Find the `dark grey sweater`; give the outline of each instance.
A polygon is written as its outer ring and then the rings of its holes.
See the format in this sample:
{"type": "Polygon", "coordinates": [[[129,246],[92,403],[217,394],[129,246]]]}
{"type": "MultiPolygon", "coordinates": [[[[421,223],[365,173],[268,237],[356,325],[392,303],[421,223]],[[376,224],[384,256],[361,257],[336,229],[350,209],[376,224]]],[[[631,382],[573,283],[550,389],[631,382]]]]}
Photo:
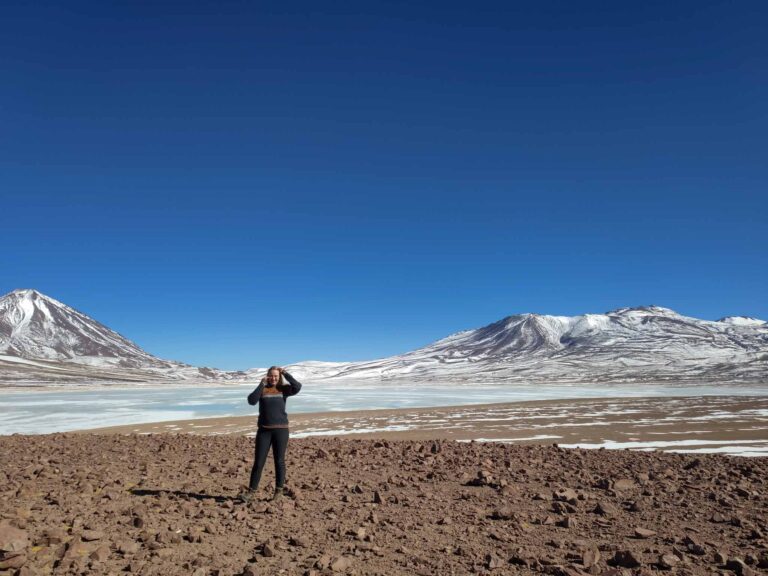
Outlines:
{"type": "Polygon", "coordinates": [[[288,428],[288,417],[286,411],[286,398],[296,394],[301,390],[302,385],[289,374],[283,370],[282,375],[290,385],[282,385],[270,386],[263,380],[255,390],[249,394],[247,400],[250,405],[255,405],[258,401],[259,407],[258,427],[267,429],[282,428],[288,428]]]}

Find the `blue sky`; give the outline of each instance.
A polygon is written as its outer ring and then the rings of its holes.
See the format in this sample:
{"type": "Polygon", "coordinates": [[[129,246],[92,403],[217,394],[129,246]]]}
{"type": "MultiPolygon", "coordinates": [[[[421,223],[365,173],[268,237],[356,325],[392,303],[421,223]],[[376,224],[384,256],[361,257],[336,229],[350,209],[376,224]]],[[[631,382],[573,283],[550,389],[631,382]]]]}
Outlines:
{"type": "Polygon", "coordinates": [[[0,268],[0,292],[32,287],[87,313],[161,357],[233,369],[306,360],[360,360],[405,352],[452,333],[523,312],[571,315],[653,303],[704,319],[739,314],[768,318],[768,145],[765,4],[757,2],[438,2],[318,2],[24,3],[5,5],[0,30],[0,268]]]}

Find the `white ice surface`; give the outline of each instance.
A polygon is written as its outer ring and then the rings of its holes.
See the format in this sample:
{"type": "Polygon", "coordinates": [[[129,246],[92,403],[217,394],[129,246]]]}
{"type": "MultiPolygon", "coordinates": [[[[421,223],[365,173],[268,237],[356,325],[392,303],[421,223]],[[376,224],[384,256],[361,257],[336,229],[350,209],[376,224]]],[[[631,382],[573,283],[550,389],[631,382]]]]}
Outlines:
{"type": "MultiPolygon", "coordinates": [[[[24,433],[29,434],[49,433],[117,425],[201,418],[253,415],[255,425],[258,408],[249,406],[245,400],[252,386],[206,386],[179,388],[142,387],[134,389],[109,389],[105,390],[0,392],[0,434],[24,433]]],[[[681,387],[640,385],[612,386],[514,385],[496,384],[490,385],[424,384],[417,387],[407,384],[388,384],[346,381],[342,383],[305,384],[300,394],[288,399],[288,412],[293,413],[449,406],[572,398],[704,396],[719,395],[760,396],[768,395],[767,387],[729,387],[699,386],[681,387]]],[[[464,414],[477,415],[477,409],[468,406],[464,414]]]]}

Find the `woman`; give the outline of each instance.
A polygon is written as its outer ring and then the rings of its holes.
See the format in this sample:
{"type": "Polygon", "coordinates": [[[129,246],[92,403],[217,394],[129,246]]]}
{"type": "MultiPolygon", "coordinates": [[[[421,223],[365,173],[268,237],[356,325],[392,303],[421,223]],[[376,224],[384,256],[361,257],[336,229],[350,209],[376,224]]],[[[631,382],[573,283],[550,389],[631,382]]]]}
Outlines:
{"type": "Polygon", "coordinates": [[[251,472],[248,490],[240,495],[241,500],[248,502],[257,490],[270,447],[272,448],[275,467],[276,483],[273,500],[279,499],[283,494],[285,479],[285,455],[289,438],[288,419],[286,411],[286,398],[299,392],[302,385],[287,372],[281,368],[272,366],[257,388],[247,397],[249,405],[259,404],[258,430],[256,435],[254,464],[251,472]]]}

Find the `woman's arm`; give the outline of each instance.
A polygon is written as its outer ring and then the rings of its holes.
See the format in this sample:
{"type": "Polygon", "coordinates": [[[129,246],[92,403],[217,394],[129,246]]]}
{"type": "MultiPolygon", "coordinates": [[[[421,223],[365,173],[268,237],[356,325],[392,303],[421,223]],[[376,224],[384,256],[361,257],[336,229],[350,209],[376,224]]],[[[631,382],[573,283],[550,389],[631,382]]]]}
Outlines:
{"type": "Polygon", "coordinates": [[[253,406],[257,404],[261,396],[264,385],[264,378],[262,380],[256,389],[248,395],[247,400],[249,404],[253,406]]]}
{"type": "Polygon", "coordinates": [[[283,391],[283,396],[291,396],[296,394],[302,389],[302,384],[295,379],[295,378],[285,371],[283,369],[282,374],[289,383],[290,385],[288,389],[283,391]]]}

